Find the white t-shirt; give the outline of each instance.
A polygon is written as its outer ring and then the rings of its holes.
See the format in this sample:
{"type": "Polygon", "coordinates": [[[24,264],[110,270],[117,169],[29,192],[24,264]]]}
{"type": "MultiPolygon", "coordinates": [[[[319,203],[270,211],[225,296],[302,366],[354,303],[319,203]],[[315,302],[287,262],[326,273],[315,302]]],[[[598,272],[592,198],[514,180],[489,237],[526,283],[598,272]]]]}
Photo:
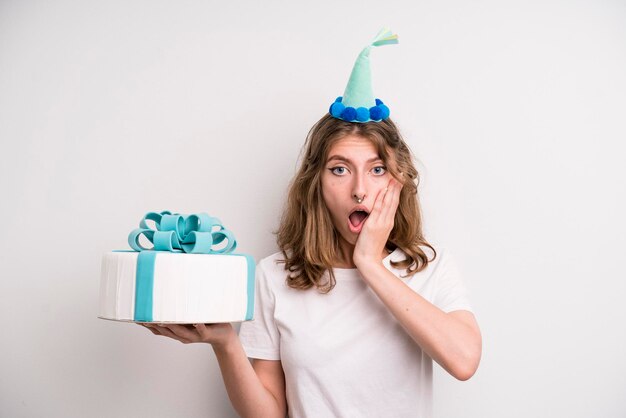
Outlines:
{"type": "MultiPolygon", "coordinates": [[[[280,360],[285,374],[288,411],[290,418],[361,417],[425,418],[432,416],[432,361],[408,335],[361,277],[357,269],[334,269],[337,285],[327,294],[319,293],[316,289],[298,290],[287,287],[284,263],[277,263],[282,257],[282,253],[276,253],[260,261],[256,272],[257,285],[254,320],[242,323],[239,336],[248,358],[280,360]]],[[[466,290],[448,251],[438,250],[437,257],[425,270],[402,280],[423,297],[444,311],[471,310],[466,290]]],[[[402,250],[397,249],[383,260],[383,265],[397,276],[406,275],[406,271],[390,267],[390,260],[398,261],[405,258],[402,250]]],[[[424,248],[430,259],[433,254],[428,248],[424,248]]]]}

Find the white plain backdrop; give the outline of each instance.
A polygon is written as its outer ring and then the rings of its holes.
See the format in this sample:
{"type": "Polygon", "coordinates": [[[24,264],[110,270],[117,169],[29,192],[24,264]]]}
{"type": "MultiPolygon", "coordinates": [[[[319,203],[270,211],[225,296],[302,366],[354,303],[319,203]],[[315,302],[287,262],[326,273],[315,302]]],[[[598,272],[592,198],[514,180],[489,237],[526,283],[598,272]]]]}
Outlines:
{"type": "Polygon", "coordinates": [[[461,383],[435,368],[435,418],[626,417],[625,191],[626,91],[626,3],[617,1],[347,1],[343,2],[75,1],[5,1],[0,1],[0,319],[0,417],[234,417],[210,346],[186,345],[153,335],[135,325],[96,319],[101,255],[108,250],[126,248],[126,236],[145,212],[166,209],[184,213],[205,211],[220,218],[237,235],[241,250],[259,259],[275,251],[274,235],[285,193],[307,131],[343,90],[358,51],[385,25],[400,36],[400,44],[372,51],[374,92],[386,102],[418,161],[427,238],[454,251],[466,279],[484,338],[483,361],[474,378],[461,383]]]}

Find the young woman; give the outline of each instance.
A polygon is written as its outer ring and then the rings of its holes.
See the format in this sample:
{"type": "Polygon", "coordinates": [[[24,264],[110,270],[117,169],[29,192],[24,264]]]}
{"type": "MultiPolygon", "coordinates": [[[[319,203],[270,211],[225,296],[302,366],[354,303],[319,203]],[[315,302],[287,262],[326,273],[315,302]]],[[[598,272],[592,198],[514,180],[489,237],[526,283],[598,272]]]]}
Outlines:
{"type": "Polygon", "coordinates": [[[279,252],[261,260],[257,267],[257,285],[254,321],[242,323],[239,336],[230,324],[164,325],[146,325],[153,333],[173,338],[184,343],[203,342],[212,344],[233,406],[242,417],[341,417],[430,417],[432,401],[432,359],[458,380],[467,380],[476,372],[481,354],[481,335],[451,255],[444,250],[437,251],[424,239],[417,190],[419,179],[408,148],[390,118],[374,123],[351,123],[326,114],[309,132],[300,168],[292,182],[278,234],[279,252]]]}

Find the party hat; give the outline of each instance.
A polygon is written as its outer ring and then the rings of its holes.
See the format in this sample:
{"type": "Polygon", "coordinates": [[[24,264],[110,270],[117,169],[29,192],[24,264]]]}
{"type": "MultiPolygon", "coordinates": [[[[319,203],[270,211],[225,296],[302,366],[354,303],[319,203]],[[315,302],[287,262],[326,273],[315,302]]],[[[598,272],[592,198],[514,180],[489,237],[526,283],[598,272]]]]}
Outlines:
{"type": "Polygon", "coordinates": [[[372,47],[394,44],[398,44],[398,36],[393,34],[391,30],[384,27],[376,36],[370,44],[363,49],[357,58],[343,96],[338,97],[330,107],[329,112],[333,117],[350,122],[358,122],[363,123],[372,121],[377,122],[387,119],[390,113],[389,108],[379,99],[374,97],[372,90],[369,55],[372,47]]]}

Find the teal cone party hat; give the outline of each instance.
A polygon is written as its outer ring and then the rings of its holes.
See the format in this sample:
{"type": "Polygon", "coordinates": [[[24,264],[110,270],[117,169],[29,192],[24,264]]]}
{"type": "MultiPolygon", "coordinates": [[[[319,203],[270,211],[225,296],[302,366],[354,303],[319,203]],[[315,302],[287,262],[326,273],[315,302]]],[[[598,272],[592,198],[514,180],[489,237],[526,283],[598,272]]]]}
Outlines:
{"type": "Polygon", "coordinates": [[[358,122],[363,123],[372,121],[379,122],[388,118],[390,113],[389,108],[379,99],[374,97],[371,82],[371,75],[369,55],[372,47],[394,44],[398,44],[398,36],[393,34],[391,30],[385,28],[380,31],[371,43],[362,50],[355,63],[349,80],[343,96],[338,97],[330,107],[329,112],[333,117],[350,122],[358,122]]]}

